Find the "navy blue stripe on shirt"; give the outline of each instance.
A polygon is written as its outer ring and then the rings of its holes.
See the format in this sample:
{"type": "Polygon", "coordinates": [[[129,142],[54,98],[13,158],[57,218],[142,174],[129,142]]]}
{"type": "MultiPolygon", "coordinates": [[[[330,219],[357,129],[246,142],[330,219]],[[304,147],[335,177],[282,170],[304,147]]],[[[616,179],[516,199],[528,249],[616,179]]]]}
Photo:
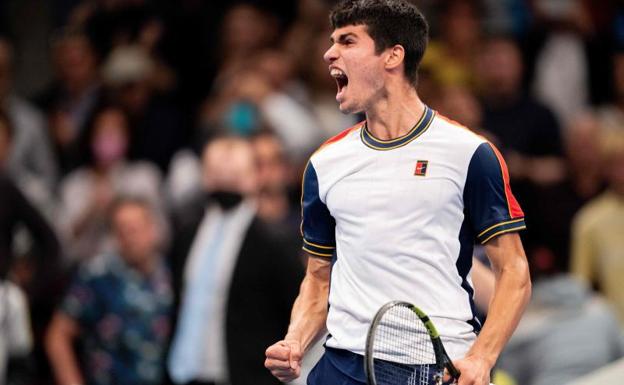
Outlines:
{"type": "Polygon", "coordinates": [[[335,221],[326,205],[321,200],[319,194],[319,184],[316,171],[311,160],[306,167],[303,178],[302,189],[302,217],[301,230],[303,238],[303,249],[307,252],[314,256],[326,258],[332,258],[335,247],[335,221]]]}
{"type": "Polygon", "coordinates": [[[469,165],[463,195],[465,214],[473,232],[480,243],[485,243],[496,236],[507,232],[518,231],[526,227],[523,216],[512,217],[512,212],[523,213],[513,197],[505,178],[508,178],[506,169],[497,156],[491,144],[484,142],[475,150],[469,165]],[[513,203],[514,211],[510,209],[510,203],[513,203]]]}
{"type": "Polygon", "coordinates": [[[460,249],[458,258],[456,262],[456,266],[458,273],[462,280],[461,287],[466,291],[472,315],[471,319],[465,321],[472,327],[474,332],[478,334],[481,329],[481,325],[477,317],[476,306],[474,300],[474,290],[467,278],[472,266],[472,258],[474,247],[474,234],[470,227],[467,219],[464,219],[459,233],[460,249]]]}

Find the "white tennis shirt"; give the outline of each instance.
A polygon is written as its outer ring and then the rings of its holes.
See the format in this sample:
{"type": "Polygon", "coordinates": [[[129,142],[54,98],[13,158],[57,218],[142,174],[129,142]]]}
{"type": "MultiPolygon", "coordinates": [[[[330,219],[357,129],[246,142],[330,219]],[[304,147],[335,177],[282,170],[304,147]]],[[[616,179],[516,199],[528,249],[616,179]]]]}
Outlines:
{"type": "Polygon", "coordinates": [[[327,325],[330,336],[326,345],[363,355],[368,328],[377,310],[389,300],[402,300],[411,302],[426,312],[436,325],[451,359],[463,357],[475,339],[480,327],[475,315],[471,277],[472,252],[475,241],[484,243],[501,234],[524,229],[524,214],[511,192],[507,168],[499,152],[483,138],[456,123],[437,114],[427,107],[419,123],[405,136],[389,141],[378,140],[371,135],[363,122],[327,141],[311,158],[304,173],[302,202],[304,250],[317,257],[333,259],[327,325]]]}

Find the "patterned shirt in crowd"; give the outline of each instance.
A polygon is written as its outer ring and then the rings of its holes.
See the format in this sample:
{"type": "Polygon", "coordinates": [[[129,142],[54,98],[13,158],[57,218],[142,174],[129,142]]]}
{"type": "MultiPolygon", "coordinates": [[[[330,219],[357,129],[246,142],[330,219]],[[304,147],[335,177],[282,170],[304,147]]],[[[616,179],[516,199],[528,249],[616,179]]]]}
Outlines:
{"type": "Polygon", "coordinates": [[[96,385],[151,385],[161,384],[164,375],[165,348],[170,332],[170,316],[172,309],[172,295],[169,272],[162,261],[150,275],[146,276],[128,266],[118,255],[102,255],[84,265],[79,271],[60,309],[77,322],[81,329],[82,365],[86,383],[96,385]]]}

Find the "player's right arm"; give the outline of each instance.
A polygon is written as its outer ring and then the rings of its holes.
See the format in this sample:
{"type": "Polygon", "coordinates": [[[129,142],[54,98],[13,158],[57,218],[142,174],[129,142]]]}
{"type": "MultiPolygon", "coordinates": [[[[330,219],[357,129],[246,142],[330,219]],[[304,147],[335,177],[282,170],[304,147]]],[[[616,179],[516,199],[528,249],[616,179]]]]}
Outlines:
{"type": "Polygon", "coordinates": [[[299,377],[301,369],[301,361],[304,354],[326,331],[327,305],[328,301],[331,260],[325,258],[309,257],[305,278],[301,285],[299,294],[293,306],[290,324],[286,335],[283,340],[279,341],[271,346],[266,351],[265,365],[273,375],[283,382],[289,382],[299,377]]]}
{"type": "Polygon", "coordinates": [[[303,173],[302,194],[302,217],[301,230],[303,238],[303,248],[309,255],[306,274],[301,285],[299,294],[293,306],[290,323],[286,336],[266,350],[265,366],[270,370],[273,375],[283,382],[292,381],[300,375],[300,365],[303,355],[318,338],[324,333],[326,328],[325,324],[327,316],[331,261],[335,252],[335,221],[321,196],[321,184],[315,166],[310,159],[303,173]]]}

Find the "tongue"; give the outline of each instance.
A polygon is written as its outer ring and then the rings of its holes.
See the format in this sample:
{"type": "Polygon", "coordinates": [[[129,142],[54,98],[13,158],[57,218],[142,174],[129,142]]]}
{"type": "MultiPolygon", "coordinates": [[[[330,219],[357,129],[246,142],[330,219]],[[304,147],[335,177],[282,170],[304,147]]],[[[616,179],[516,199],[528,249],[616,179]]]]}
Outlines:
{"type": "Polygon", "coordinates": [[[340,100],[344,95],[345,91],[347,87],[346,83],[345,85],[340,86],[339,84],[338,89],[336,96],[336,99],[339,103],[340,101],[340,100]]]}

